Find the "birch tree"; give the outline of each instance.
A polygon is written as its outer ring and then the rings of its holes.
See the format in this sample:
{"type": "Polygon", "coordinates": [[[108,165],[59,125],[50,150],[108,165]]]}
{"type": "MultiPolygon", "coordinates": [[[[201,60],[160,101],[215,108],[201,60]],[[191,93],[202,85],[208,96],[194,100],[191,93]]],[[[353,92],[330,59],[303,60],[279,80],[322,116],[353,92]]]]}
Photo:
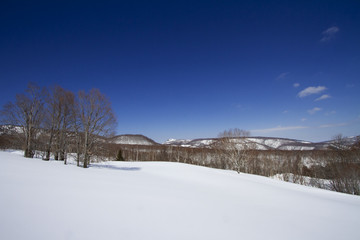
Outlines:
{"type": "Polygon", "coordinates": [[[225,158],[224,160],[230,162],[234,170],[239,173],[245,170],[246,163],[247,157],[247,151],[251,149],[251,143],[246,138],[250,136],[250,132],[236,128],[232,129],[226,130],[218,135],[218,139],[214,146],[217,150],[220,158],[225,158]]]}
{"type": "Polygon", "coordinates": [[[47,95],[46,100],[45,116],[44,127],[47,133],[48,140],[46,144],[46,152],[44,160],[50,160],[50,153],[53,152],[55,160],[65,160],[65,153],[67,145],[67,136],[70,131],[70,126],[72,121],[72,117],[75,100],[75,95],[71,92],[66,90],[59,86],[54,86],[51,90],[47,95]]]}
{"type": "Polygon", "coordinates": [[[50,158],[50,154],[53,147],[54,138],[55,138],[61,119],[61,108],[62,108],[60,99],[61,93],[63,90],[60,86],[56,86],[47,94],[46,101],[46,108],[45,121],[44,126],[46,130],[48,138],[48,141],[46,145],[46,153],[44,159],[45,160],[49,160],[50,158]]]}
{"type": "Polygon", "coordinates": [[[44,89],[42,89],[35,84],[29,83],[27,88],[23,94],[17,94],[15,103],[12,102],[6,103],[1,112],[3,119],[2,119],[4,123],[19,126],[21,129],[24,136],[24,142],[23,146],[24,152],[24,156],[30,158],[34,157],[34,142],[36,138],[37,133],[40,129],[43,120],[44,108],[44,89]]]}
{"type": "Polygon", "coordinates": [[[116,122],[115,116],[112,109],[111,104],[107,98],[97,89],[92,89],[87,93],[81,90],[78,95],[78,101],[80,113],[80,119],[84,136],[82,151],[84,155],[83,163],[83,167],[87,168],[90,163],[90,159],[92,155],[96,152],[96,142],[103,140],[99,137],[103,136],[107,136],[113,133],[116,122]]]}

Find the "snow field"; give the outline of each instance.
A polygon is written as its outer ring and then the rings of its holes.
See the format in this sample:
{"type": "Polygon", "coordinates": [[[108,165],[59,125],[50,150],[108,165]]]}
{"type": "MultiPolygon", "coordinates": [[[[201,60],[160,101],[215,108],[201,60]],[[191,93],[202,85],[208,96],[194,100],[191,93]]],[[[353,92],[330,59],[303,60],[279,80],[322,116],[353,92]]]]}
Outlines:
{"type": "Polygon", "coordinates": [[[89,169],[85,169],[55,161],[46,162],[39,159],[25,159],[18,153],[0,152],[0,239],[165,239],[316,239],[360,239],[358,228],[360,221],[360,197],[297,185],[263,177],[178,163],[156,162],[109,162],[93,165],[89,169]]]}

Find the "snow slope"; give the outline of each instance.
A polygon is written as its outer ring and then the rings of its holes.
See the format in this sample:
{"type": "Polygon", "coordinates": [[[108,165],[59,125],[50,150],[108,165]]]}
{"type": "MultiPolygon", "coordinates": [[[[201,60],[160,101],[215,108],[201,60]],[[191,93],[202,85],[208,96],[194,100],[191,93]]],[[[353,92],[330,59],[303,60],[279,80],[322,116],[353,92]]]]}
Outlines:
{"type": "Polygon", "coordinates": [[[93,165],[88,170],[54,161],[47,162],[37,159],[25,159],[17,153],[0,152],[0,239],[154,239],[158,240],[179,239],[227,239],[317,239],[360,239],[358,228],[360,221],[360,197],[297,185],[263,177],[177,163],[157,162],[111,162],[93,165]]]}

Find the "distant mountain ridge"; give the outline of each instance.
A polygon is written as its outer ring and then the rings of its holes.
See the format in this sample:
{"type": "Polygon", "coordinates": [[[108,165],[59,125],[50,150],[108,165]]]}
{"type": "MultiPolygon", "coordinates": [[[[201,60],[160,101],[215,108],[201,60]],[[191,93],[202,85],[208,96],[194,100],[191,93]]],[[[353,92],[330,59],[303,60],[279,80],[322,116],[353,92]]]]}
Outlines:
{"type": "MultiPolygon", "coordinates": [[[[249,143],[251,143],[252,148],[259,150],[323,150],[327,149],[334,144],[335,140],[331,140],[322,142],[314,142],[292,139],[285,138],[267,137],[248,137],[244,139],[249,143]]],[[[139,145],[154,146],[165,145],[183,147],[199,148],[204,147],[208,148],[215,144],[218,138],[209,138],[187,139],[170,139],[162,144],[158,143],[150,138],[140,134],[123,134],[107,138],[102,138],[107,142],[115,144],[128,145],[139,145]]],[[[6,125],[0,125],[0,135],[5,134],[11,135],[14,134],[21,134],[22,130],[20,126],[6,125]]],[[[360,136],[355,137],[348,137],[344,139],[346,144],[350,146],[359,140],[360,136]]]]}
{"type": "MultiPolygon", "coordinates": [[[[324,150],[329,148],[334,142],[334,140],[327,141],[321,142],[311,142],[307,141],[284,138],[266,137],[246,137],[245,139],[247,143],[251,143],[254,149],[261,150],[324,150]]],[[[209,147],[215,143],[219,139],[215,138],[202,138],[198,139],[191,140],[175,139],[170,139],[165,142],[164,145],[168,145],[186,147],[209,147]]],[[[349,146],[355,143],[358,137],[349,137],[345,138],[346,142],[349,146]]]]}

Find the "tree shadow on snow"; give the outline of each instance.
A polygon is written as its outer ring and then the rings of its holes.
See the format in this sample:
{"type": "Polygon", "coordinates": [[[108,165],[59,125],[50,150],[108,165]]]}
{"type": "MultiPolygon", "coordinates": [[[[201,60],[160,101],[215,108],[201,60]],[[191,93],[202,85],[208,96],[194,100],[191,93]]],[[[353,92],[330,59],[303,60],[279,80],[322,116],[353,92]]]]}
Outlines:
{"type": "Polygon", "coordinates": [[[121,167],[110,165],[92,165],[89,167],[93,168],[110,169],[114,170],[129,171],[138,171],[142,169],[139,167],[121,167]]]}

